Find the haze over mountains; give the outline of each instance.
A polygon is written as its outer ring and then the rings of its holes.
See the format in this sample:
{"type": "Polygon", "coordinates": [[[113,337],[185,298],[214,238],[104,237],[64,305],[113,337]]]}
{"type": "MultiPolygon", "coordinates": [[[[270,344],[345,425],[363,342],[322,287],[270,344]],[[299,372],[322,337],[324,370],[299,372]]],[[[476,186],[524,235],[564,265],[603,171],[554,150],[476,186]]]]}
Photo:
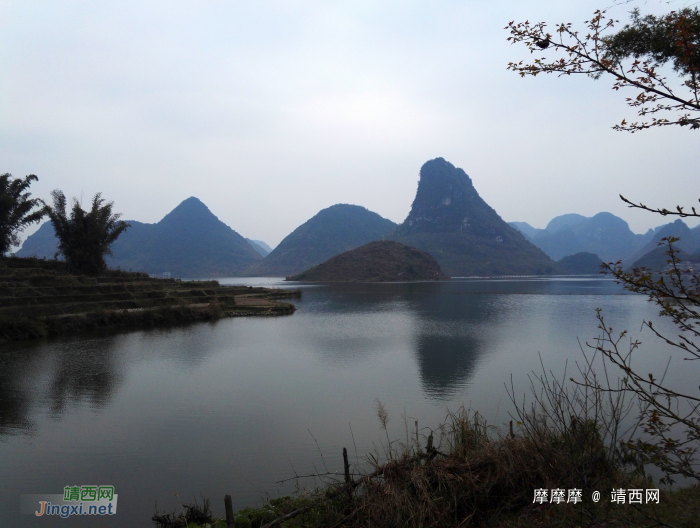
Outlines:
{"type": "MultiPolygon", "coordinates": [[[[156,224],[147,224],[131,220],[127,222],[131,225],[116,241],[112,247],[113,256],[106,258],[109,267],[152,273],[170,272],[174,276],[193,277],[237,276],[264,257],[243,237],[221,221],[198,198],[190,197],[181,203],[156,224]]],[[[56,251],[57,242],[51,225],[48,221],[34,234],[29,237],[16,255],[52,258],[56,251]]]]}
{"type": "Polygon", "coordinates": [[[700,226],[691,229],[680,219],[649,230],[644,235],[632,233],[626,221],[609,213],[603,212],[589,218],[578,214],[568,214],[556,217],[549,222],[545,229],[537,229],[524,222],[510,222],[518,230],[553,259],[558,260],[568,256],[583,252],[593,253],[606,262],[615,262],[622,259],[627,267],[633,266],[645,255],[658,248],[658,241],[665,237],[672,236],[680,238],[678,247],[690,254],[700,251],[700,226]]]}
{"type": "Polygon", "coordinates": [[[254,240],[248,238],[244,239],[264,258],[273,250],[269,245],[262,241],[258,240],[254,240]]]}
{"type": "Polygon", "coordinates": [[[336,204],[321,211],[284,238],[276,248],[262,261],[247,271],[254,276],[287,276],[296,274],[321,263],[332,257],[381,238],[396,228],[396,224],[363,207],[346,204],[336,204]]]}
{"type": "MultiPolygon", "coordinates": [[[[219,220],[201,201],[194,197],[187,198],[155,225],[129,220],[131,227],[112,245],[113,255],[107,259],[109,267],[159,274],[169,271],[174,277],[269,276],[288,276],[297,274],[342,253],[378,240],[392,240],[420,249],[434,257],[448,276],[528,275],[596,273],[598,262],[623,260],[626,267],[645,262],[654,269],[664,266],[667,258],[656,244],[665,236],[680,237],[678,247],[690,261],[700,261],[700,226],[691,229],[681,220],[660,226],[642,235],[633,233],[624,220],[604,211],[590,218],[577,214],[566,214],[552,219],[545,229],[537,229],[524,222],[506,223],[479,195],[467,174],[442,158],[435,158],[422,165],[417,192],[410,212],[401,226],[358,205],[337,204],[322,210],[289,234],[274,250],[262,241],[245,238],[219,220]]],[[[28,238],[16,255],[52,258],[58,249],[52,225],[47,222],[28,238]]]]}
{"type": "MultiPolygon", "coordinates": [[[[197,198],[191,197],[181,203],[156,224],[146,224],[136,221],[127,221],[131,225],[112,246],[113,255],[107,258],[109,267],[158,274],[168,272],[177,277],[210,277],[250,275],[257,276],[285,276],[294,274],[316,265],[336,255],[379,239],[395,228],[396,224],[360,206],[344,204],[338,204],[323,210],[293,231],[273,251],[268,252],[269,246],[261,241],[246,239],[222,222],[197,198]]],[[[16,255],[20,257],[34,256],[52,259],[57,250],[57,241],[50,223],[46,222],[33,235],[29,236],[16,255]]]]}

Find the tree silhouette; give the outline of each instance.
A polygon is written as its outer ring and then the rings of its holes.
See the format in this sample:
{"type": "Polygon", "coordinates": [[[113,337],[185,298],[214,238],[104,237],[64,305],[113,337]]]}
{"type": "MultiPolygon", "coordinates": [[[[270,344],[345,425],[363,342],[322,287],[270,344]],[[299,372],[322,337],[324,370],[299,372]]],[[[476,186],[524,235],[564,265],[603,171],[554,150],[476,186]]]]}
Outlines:
{"type": "Polygon", "coordinates": [[[31,174],[22,179],[18,178],[13,179],[11,173],[0,174],[0,257],[6,254],[12,247],[20,245],[19,234],[24,228],[33,223],[38,222],[45,216],[44,203],[41,199],[32,199],[30,194],[27,190],[31,183],[38,180],[38,176],[31,174]],[[39,210],[33,210],[37,207],[43,207],[39,210]]]}
{"type": "Polygon", "coordinates": [[[121,214],[112,214],[113,202],[106,202],[101,196],[101,192],[94,195],[90,211],[84,211],[76,198],[73,199],[73,204],[69,217],[66,211],[67,200],[62,191],[56,189],[51,193],[53,198],[53,206],[46,206],[45,210],[53,225],[56,236],[59,240],[58,253],[62,254],[69,266],[76,271],[89,274],[98,274],[106,269],[105,256],[111,254],[111,245],[130,225],[120,220],[121,214]]]}

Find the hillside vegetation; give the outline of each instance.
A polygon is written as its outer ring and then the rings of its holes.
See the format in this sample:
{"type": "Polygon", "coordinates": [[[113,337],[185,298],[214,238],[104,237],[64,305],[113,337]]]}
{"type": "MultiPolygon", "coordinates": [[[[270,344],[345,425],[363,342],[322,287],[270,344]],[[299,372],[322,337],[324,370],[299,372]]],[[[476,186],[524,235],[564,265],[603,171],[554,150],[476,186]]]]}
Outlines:
{"type": "Polygon", "coordinates": [[[602,261],[596,254],[585,252],[581,252],[576,254],[565,257],[558,261],[557,264],[562,271],[568,275],[580,275],[597,274],[601,272],[601,267],[602,261]]]}
{"type": "Polygon", "coordinates": [[[277,302],[278,298],[298,296],[300,292],[240,286],[221,286],[215,281],[186,281],[150,278],[147,274],[110,270],[98,276],[89,277],[70,273],[64,262],[11,257],[0,259],[0,340],[13,340],[62,334],[68,332],[105,327],[123,327],[164,325],[247,315],[280,315],[294,313],[293,304],[277,302]]]}
{"type": "Polygon", "coordinates": [[[417,249],[397,242],[387,241],[376,241],[338,255],[319,265],[287,279],[294,281],[337,282],[382,282],[407,281],[445,280],[450,278],[443,273],[437,261],[430,255],[417,249]]]}
{"type": "Polygon", "coordinates": [[[336,204],[321,211],[284,238],[276,248],[261,262],[251,267],[247,272],[254,276],[288,276],[296,274],[321,263],[336,255],[363,245],[380,239],[395,228],[396,224],[363,207],[346,204],[336,204]]]}
{"type": "MultiPolygon", "coordinates": [[[[234,524],[238,528],[435,528],[439,527],[564,528],[576,527],[603,528],[669,527],[695,528],[700,510],[700,485],[670,492],[659,490],[659,502],[636,505],[612,503],[610,490],[655,489],[659,487],[648,476],[625,465],[618,455],[610,454],[607,436],[601,425],[590,419],[578,421],[578,416],[568,423],[552,412],[545,421],[543,411],[536,410],[507,434],[491,426],[477,413],[459,409],[435,430],[407,430],[405,438],[382,444],[384,452],[368,453],[364,464],[348,457],[345,448],[343,467],[336,466],[320,474],[311,489],[302,488],[303,477],[296,477],[301,489],[296,495],[267,500],[261,507],[248,507],[231,514],[230,523],[213,517],[208,500],[184,506],[181,515],[155,513],[151,519],[158,528],[225,528],[234,524]],[[533,500],[536,490],[545,489],[549,495],[541,501],[533,500]],[[550,500],[549,493],[556,488],[565,495],[560,500],[550,500]],[[595,489],[602,492],[601,501],[590,500],[595,489]],[[580,492],[580,499],[572,501],[568,490],[580,492]]],[[[379,416],[385,427],[389,415],[379,416]]]]}

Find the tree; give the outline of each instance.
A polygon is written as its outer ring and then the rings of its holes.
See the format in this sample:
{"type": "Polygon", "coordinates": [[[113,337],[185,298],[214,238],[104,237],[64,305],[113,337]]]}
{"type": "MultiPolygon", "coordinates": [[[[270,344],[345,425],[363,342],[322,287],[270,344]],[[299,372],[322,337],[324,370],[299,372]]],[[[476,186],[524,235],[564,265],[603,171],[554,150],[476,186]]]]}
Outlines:
{"type": "Polygon", "coordinates": [[[12,247],[20,244],[19,234],[29,225],[40,221],[46,215],[43,208],[44,202],[40,199],[32,199],[30,193],[26,191],[33,181],[38,181],[38,176],[31,174],[22,179],[18,178],[13,179],[11,173],[0,174],[0,256],[5,255],[12,247]],[[34,209],[41,206],[39,210],[34,209]]]}
{"type": "MultiPolygon", "coordinates": [[[[679,392],[665,376],[655,376],[651,373],[644,375],[633,367],[634,353],[641,343],[636,341],[631,343],[628,350],[619,345],[624,334],[615,337],[611,328],[606,327],[602,314],[598,312],[599,327],[604,336],[592,347],[623,372],[623,388],[637,397],[640,404],[639,424],[647,435],[645,439],[629,438],[623,443],[623,448],[635,456],[640,464],[653,463],[665,472],[665,481],[672,482],[671,475],[679,475],[700,480],[700,468],[696,459],[700,446],[700,397],[694,394],[679,392]]],[[[644,268],[636,268],[629,272],[624,271],[620,262],[604,264],[605,272],[612,275],[627,290],[646,295],[648,299],[660,308],[659,315],[670,319],[679,331],[678,336],[664,335],[654,326],[652,321],[642,321],[644,325],[665,343],[674,347],[683,361],[700,361],[700,278],[689,266],[683,266],[673,245],[679,239],[671,237],[660,241],[667,246],[668,267],[659,274],[644,268]]]]}
{"type": "MultiPolygon", "coordinates": [[[[642,119],[631,123],[624,119],[614,130],[634,132],[657,126],[678,125],[700,130],[700,14],[697,9],[686,8],[666,15],[641,17],[638,10],[632,12],[632,23],[615,33],[603,35],[605,31],[614,27],[617,22],[606,18],[604,11],[597,11],[587,24],[588,32],[584,37],[567,23],[556,25],[556,38],[547,32],[545,23],[508,23],[511,43],[524,43],[532,53],[551,52],[564,54],[554,59],[539,58],[528,64],[511,62],[508,67],[522,76],[556,72],[560,75],[585,74],[596,79],[606,75],[614,77],[613,89],[634,88],[638,95],[626,99],[642,119]],[[657,69],[669,61],[679,78],[673,82],[661,76],[657,69]]],[[[623,349],[622,340],[626,333],[616,334],[606,324],[601,311],[597,315],[602,335],[591,348],[602,356],[606,364],[618,368],[622,376],[621,385],[602,384],[589,369],[585,370],[581,384],[598,392],[631,394],[636,398],[640,408],[638,425],[644,435],[634,434],[621,442],[620,449],[639,464],[654,463],[665,473],[664,482],[672,482],[673,474],[700,480],[700,467],[696,458],[700,448],[700,396],[675,389],[672,380],[640,372],[632,362],[641,343],[636,340],[623,349]]],[[[678,239],[671,237],[660,242],[667,247],[668,267],[660,273],[641,268],[625,271],[620,262],[603,264],[603,272],[611,275],[629,291],[643,294],[660,308],[660,316],[670,319],[679,332],[677,336],[665,335],[650,320],[642,323],[664,342],[672,347],[684,361],[699,361],[700,356],[700,281],[697,270],[683,265],[674,244],[678,239]]],[[[621,199],[630,207],[642,209],[665,216],[700,217],[696,209],[678,206],[673,210],[636,203],[620,195],[621,199]]]]}
{"type": "Polygon", "coordinates": [[[81,273],[94,274],[100,273],[106,269],[105,256],[111,254],[110,246],[130,225],[119,219],[122,214],[112,214],[113,202],[105,202],[100,193],[94,195],[90,211],[84,211],[76,198],[73,199],[73,206],[68,217],[66,210],[67,202],[63,192],[57,189],[52,192],[53,206],[46,206],[45,210],[52,223],[59,242],[58,253],[62,254],[70,267],[81,273]]]}
{"type": "Polygon", "coordinates": [[[530,63],[510,62],[507,68],[524,76],[542,73],[557,73],[561,75],[584,74],[596,79],[609,74],[614,80],[613,89],[634,88],[638,95],[626,99],[629,106],[635,108],[642,120],[629,123],[624,119],[614,130],[634,132],[657,126],[680,125],[700,130],[700,14],[697,9],[686,8],[658,17],[651,15],[642,18],[636,9],[632,14],[632,23],[615,34],[604,36],[605,31],[613,28],[619,22],[605,17],[605,11],[596,11],[592,19],[586,22],[588,31],[585,36],[573,30],[571,23],[561,23],[555,27],[556,38],[546,31],[546,23],[508,23],[511,36],[507,39],[512,43],[524,43],[533,54],[548,51],[562,54],[555,59],[539,58],[530,63]],[[670,60],[678,76],[678,82],[671,82],[659,73],[659,67],[670,60]]]}

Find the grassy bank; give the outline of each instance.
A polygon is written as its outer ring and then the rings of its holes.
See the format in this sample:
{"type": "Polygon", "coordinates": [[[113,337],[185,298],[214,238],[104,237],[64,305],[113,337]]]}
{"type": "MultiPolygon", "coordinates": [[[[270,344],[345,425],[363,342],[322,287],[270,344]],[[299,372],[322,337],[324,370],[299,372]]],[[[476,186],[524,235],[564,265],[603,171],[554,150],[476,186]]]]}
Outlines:
{"type": "MultiPolygon", "coordinates": [[[[659,488],[640,468],[627,462],[618,454],[611,455],[600,425],[592,421],[572,421],[560,432],[539,415],[531,415],[526,424],[514,425],[514,432],[502,433],[488,426],[478,414],[460,410],[427,437],[416,432],[407,433],[406,442],[393,442],[384,446],[381,464],[377,453],[368,457],[366,470],[348,467],[346,476],[340,467],[337,475],[318,476],[326,482],[295,497],[285,497],[269,501],[263,507],[240,510],[234,516],[236,528],[257,528],[279,526],[291,528],[428,527],[485,526],[520,527],[643,527],[650,526],[697,527],[700,516],[700,487],[695,486],[672,492],[660,490],[659,504],[620,504],[611,502],[611,490],[650,489],[659,488]],[[533,504],[535,489],[565,489],[564,503],[533,504]],[[567,502],[568,489],[581,489],[581,503],[567,502]],[[592,500],[594,490],[602,493],[599,503],[592,500]]],[[[164,528],[210,526],[227,527],[226,521],[212,518],[206,503],[183,506],[188,515],[154,515],[155,525],[164,528]]]]}
{"type": "Polygon", "coordinates": [[[157,279],[142,273],[109,270],[98,276],[77,275],[70,272],[64,262],[29,258],[1,258],[0,263],[0,342],[50,336],[101,328],[121,328],[163,326],[213,320],[223,317],[262,315],[286,315],[294,312],[294,305],[277,300],[299,296],[301,292],[239,286],[221,286],[217,281],[182,281],[174,279],[157,279]]]}

